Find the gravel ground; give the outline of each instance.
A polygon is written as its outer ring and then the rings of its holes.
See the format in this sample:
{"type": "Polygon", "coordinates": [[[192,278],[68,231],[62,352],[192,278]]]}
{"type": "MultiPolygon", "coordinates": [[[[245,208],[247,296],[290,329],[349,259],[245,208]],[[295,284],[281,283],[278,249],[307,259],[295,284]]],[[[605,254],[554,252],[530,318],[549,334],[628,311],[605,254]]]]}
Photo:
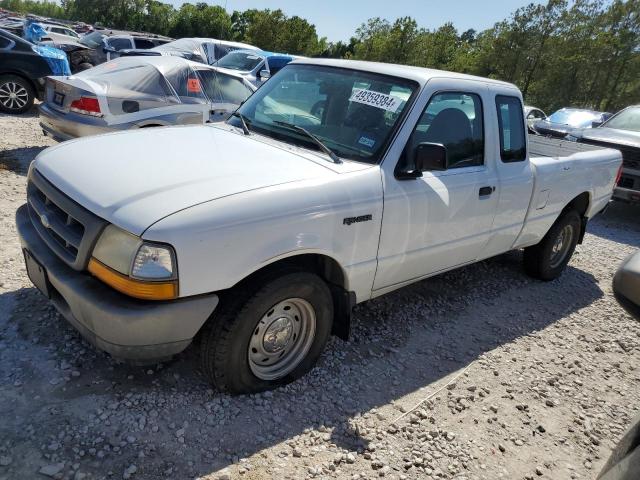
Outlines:
{"type": "Polygon", "coordinates": [[[521,253],[514,252],[419,283],[356,308],[352,341],[332,340],[318,367],[300,381],[275,391],[253,396],[232,397],[214,392],[195,369],[196,353],[193,347],[169,363],[145,368],[123,365],[90,347],[27,281],[14,225],[14,212],[25,200],[25,175],[29,160],[52,142],[42,136],[34,116],[0,116],[0,423],[0,478],[182,478],[342,478],[473,479],[594,478],[638,409],[640,397],[640,327],[613,300],[610,284],[616,266],[640,245],[640,209],[617,204],[594,222],[563,277],[547,284],[531,280],[521,272],[521,253]]]}

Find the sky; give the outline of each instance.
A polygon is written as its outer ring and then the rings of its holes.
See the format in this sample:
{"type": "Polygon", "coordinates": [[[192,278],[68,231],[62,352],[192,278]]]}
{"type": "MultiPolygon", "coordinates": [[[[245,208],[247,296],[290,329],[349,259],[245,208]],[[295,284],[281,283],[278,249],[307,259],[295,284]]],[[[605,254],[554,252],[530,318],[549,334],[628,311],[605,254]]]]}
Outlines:
{"type": "MultiPolygon", "coordinates": [[[[382,17],[392,21],[399,17],[408,16],[415,18],[420,27],[434,29],[450,20],[460,32],[472,28],[479,31],[490,27],[496,22],[506,18],[516,9],[532,2],[541,3],[537,0],[382,0],[279,0],[275,1],[261,0],[204,0],[210,4],[226,6],[227,11],[254,9],[282,9],[287,16],[297,15],[306,19],[316,26],[318,36],[327,37],[329,41],[348,41],[358,27],[369,18],[382,17]]],[[[181,0],[162,0],[178,7],[185,1],[181,0]]],[[[203,0],[191,0],[192,4],[203,0]]]]}

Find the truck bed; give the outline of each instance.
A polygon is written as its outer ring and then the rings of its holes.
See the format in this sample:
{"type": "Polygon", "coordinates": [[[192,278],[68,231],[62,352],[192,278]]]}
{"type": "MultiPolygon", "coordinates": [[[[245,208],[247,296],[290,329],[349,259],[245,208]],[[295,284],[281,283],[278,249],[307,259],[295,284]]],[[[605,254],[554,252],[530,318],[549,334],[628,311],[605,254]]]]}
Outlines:
{"type": "Polygon", "coordinates": [[[529,148],[530,156],[535,157],[567,157],[577,153],[598,150],[602,149],[603,147],[569,141],[562,139],[551,138],[533,134],[529,134],[529,148]]]}

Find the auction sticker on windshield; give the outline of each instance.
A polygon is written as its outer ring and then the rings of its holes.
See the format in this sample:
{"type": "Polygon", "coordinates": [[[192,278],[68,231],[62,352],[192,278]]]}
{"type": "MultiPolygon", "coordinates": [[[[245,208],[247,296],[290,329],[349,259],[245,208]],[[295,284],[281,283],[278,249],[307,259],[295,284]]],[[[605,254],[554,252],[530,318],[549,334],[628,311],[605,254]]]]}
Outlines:
{"type": "Polygon", "coordinates": [[[383,109],[395,113],[402,102],[400,98],[390,95],[365,89],[354,89],[350,99],[350,101],[359,103],[383,109]]]}

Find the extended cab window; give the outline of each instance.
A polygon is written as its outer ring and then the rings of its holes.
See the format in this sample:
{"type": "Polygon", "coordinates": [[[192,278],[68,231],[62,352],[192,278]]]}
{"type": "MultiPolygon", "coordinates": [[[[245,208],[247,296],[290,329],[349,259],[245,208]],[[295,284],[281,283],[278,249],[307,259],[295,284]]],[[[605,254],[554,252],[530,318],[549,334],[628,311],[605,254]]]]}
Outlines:
{"type": "Polygon", "coordinates": [[[421,143],[431,143],[442,144],[447,148],[448,169],[484,165],[484,138],[482,104],[479,96],[472,93],[459,93],[447,92],[434,95],[428,103],[413,132],[406,147],[404,155],[408,166],[412,163],[417,147],[421,143]]]}
{"type": "Polygon", "coordinates": [[[526,160],[526,145],[523,108],[519,98],[515,97],[500,95],[496,97],[496,103],[499,127],[500,145],[500,151],[502,162],[517,162],[526,160]]]}

